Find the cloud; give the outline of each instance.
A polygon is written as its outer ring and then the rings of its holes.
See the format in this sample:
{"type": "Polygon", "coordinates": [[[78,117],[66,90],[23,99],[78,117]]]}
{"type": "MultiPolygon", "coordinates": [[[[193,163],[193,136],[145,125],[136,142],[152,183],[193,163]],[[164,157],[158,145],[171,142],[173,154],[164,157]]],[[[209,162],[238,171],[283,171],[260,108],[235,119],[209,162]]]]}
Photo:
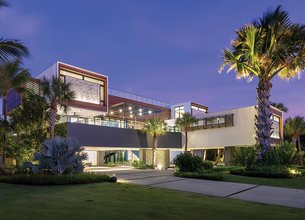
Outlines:
{"type": "Polygon", "coordinates": [[[0,10],[0,24],[3,37],[8,38],[18,38],[29,37],[35,35],[39,33],[43,26],[43,22],[41,18],[37,18],[26,14],[14,8],[5,8],[0,10]]]}

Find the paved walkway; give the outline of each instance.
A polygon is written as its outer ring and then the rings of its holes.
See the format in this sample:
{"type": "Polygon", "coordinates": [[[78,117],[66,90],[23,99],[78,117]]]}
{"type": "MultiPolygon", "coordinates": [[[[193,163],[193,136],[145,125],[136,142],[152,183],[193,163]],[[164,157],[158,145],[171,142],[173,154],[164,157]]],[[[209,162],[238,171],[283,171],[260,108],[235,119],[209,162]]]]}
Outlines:
{"type": "Polygon", "coordinates": [[[239,199],[243,200],[269,204],[281,205],[285,206],[305,209],[305,190],[284,188],[249,184],[245,184],[228,182],[214,181],[194,179],[175,177],[172,170],[161,171],[155,170],[141,170],[131,169],[121,170],[118,168],[113,168],[115,169],[105,171],[109,174],[116,174],[119,182],[125,182],[142,185],[164,188],[173,190],[189,192],[221,197],[239,199]]]}

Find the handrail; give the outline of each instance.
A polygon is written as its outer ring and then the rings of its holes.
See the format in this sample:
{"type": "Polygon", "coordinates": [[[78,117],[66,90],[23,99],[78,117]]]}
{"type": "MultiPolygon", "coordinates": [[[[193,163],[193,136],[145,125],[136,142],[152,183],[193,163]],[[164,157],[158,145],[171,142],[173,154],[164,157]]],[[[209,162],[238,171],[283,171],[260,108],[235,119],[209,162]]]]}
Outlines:
{"type": "Polygon", "coordinates": [[[115,89],[111,88],[108,88],[108,94],[111,95],[121,97],[121,98],[132,99],[132,100],[141,102],[158,106],[168,108],[170,108],[170,104],[166,102],[157,100],[155,99],[150,98],[143,96],[138,95],[131,93],[120,90],[115,89]]]}

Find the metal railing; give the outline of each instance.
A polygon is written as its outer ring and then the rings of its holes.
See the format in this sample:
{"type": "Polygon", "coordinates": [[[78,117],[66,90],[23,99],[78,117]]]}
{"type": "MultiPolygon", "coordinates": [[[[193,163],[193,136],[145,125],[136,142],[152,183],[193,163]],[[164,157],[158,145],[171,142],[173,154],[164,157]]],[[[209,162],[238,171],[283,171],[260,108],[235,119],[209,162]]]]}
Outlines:
{"type": "Polygon", "coordinates": [[[108,91],[109,95],[117,96],[123,98],[130,99],[132,100],[141,102],[158,106],[168,108],[170,108],[170,104],[166,102],[161,101],[146,97],[138,95],[123,91],[115,89],[109,88],[108,87],[108,91]]]}

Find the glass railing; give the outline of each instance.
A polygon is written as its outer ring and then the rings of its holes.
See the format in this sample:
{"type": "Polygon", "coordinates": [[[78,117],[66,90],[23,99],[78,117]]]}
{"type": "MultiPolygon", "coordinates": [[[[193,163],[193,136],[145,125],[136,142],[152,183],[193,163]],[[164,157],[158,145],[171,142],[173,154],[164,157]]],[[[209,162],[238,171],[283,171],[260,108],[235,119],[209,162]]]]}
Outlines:
{"type": "MultiPolygon", "coordinates": [[[[131,121],[110,119],[110,120],[98,118],[91,119],[82,117],[72,116],[61,116],[59,122],[59,123],[63,123],[67,122],[74,123],[85,124],[98,126],[111,127],[117,128],[134,129],[139,130],[143,129],[144,125],[144,122],[136,121],[131,121]]],[[[172,127],[168,126],[166,129],[167,132],[180,132],[180,129],[177,127],[172,127]]]]}
{"type": "Polygon", "coordinates": [[[170,108],[170,104],[165,102],[161,101],[146,97],[138,95],[123,91],[115,89],[109,88],[108,87],[108,91],[109,95],[117,96],[123,98],[130,99],[136,101],[142,102],[145,103],[162,107],[166,108],[170,108]]]}

